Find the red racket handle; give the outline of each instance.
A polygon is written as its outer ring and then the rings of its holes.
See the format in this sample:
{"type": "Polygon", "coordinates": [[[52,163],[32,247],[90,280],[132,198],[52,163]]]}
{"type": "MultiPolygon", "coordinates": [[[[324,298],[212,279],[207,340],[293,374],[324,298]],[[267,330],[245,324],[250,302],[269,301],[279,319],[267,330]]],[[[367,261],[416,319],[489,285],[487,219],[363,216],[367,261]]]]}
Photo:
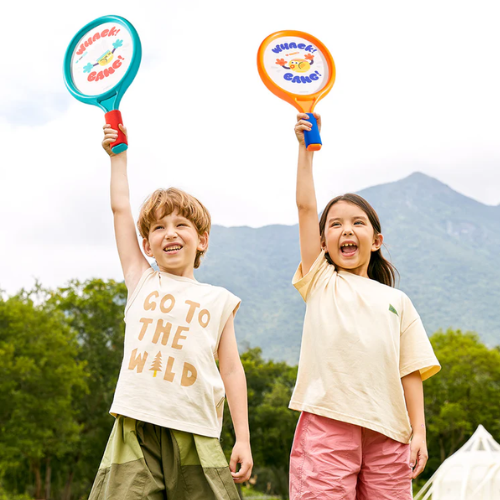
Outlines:
{"type": "Polygon", "coordinates": [[[111,125],[111,127],[118,132],[118,136],[116,141],[110,145],[111,149],[114,154],[118,154],[124,151],[128,148],[128,144],[127,139],[124,133],[120,130],[119,124],[123,125],[123,122],[121,112],[118,110],[113,110],[105,114],[105,119],[107,124],[111,125]]]}

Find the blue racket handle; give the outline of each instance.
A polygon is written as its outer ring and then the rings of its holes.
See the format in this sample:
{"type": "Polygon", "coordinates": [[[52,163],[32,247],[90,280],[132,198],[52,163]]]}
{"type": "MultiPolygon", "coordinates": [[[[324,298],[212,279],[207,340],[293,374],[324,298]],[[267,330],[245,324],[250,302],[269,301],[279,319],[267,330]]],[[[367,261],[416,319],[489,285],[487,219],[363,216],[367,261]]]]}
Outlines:
{"type": "Polygon", "coordinates": [[[312,125],[312,129],[309,131],[304,131],[304,138],[307,151],[318,151],[322,148],[322,143],[319,130],[316,119],[312,113],[307,113],[308,119],[312,125]]]}

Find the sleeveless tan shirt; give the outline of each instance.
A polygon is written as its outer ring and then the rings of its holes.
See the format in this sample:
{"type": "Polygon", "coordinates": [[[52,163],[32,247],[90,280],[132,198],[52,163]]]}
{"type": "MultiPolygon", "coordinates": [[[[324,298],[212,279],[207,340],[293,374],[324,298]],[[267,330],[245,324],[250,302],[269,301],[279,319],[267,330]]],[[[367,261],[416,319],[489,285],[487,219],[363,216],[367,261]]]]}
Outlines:
{"type": "Polygon", "coordinates": [[[230,315],[236,313],[241,300],[224,288],[201,283],[193,279],[155,271],[150,268],[144,273],[126,305],[125,318],[126,325],[123,361],[110,414],[118,414],[160,426],[211,437],[220,437],[225,393],[224,386],[216,364],[218,346],[223,329],[230,315]]]}

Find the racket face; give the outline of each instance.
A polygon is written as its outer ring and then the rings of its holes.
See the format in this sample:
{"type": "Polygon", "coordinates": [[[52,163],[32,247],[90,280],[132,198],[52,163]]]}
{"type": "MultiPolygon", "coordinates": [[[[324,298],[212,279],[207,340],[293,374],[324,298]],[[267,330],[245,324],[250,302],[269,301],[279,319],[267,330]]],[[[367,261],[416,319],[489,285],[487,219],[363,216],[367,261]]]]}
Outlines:
{"type": "Polygon", "coordinates": [[[128,21],[118,16],[104,16],[88,24],[77,33],[69,45],[65,55],[64,69],[65,81],[69,91],[78,99],[89,104],[97,105],[106,111],[117,109],[122,95],[133,80],[139,67],[142,53],[140,41],[136,31],[128,21]]]}
{"type": "Polygon", "coordinates": [[[327,48],[316,38],[306,33],[295,31],[281,31],[271,35],[262,42],[258,52],[257,61],[259,73],[264,83],[274,94],[292,104],[300,111],[311,112],[318,100],[328,93],[335,80],[335,67],[333,59],[327,48]]]}

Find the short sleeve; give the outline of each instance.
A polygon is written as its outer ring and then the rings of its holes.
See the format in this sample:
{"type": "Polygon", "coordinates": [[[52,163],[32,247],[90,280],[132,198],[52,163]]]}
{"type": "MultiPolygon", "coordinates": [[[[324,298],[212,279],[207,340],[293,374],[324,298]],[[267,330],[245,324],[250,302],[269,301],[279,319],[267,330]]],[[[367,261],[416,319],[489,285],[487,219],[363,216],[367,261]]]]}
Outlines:
{"type": "Polygon", "coordinates": [[[323,249],[311,267],[308,273],[304,277],[302,270],[302,263],[300,263],[296,272],[291,282],[301,295],[304,301],[307,301],[307,297],[310,291],[313,289],[316,282],[315,278],[330,266],[334,272],[334,268],[326,259],[325,253],[323,249]]]}
{"type": "Polygon", "coordinates": [[[432,346],[422,323],[421,319],[409,298],[404,294],[401,323],[400,356],[400,378],[419,370],[423,381],[440,371],[441,367],[434,353],[432,346]]]}

